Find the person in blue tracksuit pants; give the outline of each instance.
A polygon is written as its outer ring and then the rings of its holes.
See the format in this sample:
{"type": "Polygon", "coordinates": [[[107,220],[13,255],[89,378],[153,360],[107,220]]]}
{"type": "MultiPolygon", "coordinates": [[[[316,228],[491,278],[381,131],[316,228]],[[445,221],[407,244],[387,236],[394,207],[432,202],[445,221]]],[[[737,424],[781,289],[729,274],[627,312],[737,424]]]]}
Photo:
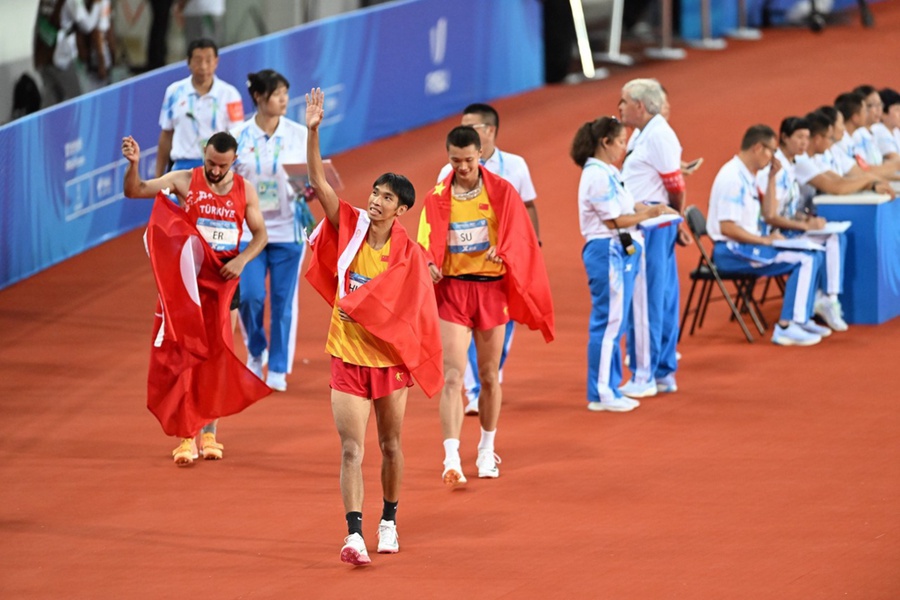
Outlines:
{"type": "Polygon", "coordinates": [[[720,169],[714,181],[710,195],[707,228],[709,235],[715,242],[713,260],[720,271],[764,275],[788,275],[780,319],[774,328],[772,339],[774,344],[807,346],[819,343],[823,337],[831,335],[831,329],[817,325],[811,320],[816,282],[824,257],[823,247],[810,244],[808,240],[796,239],[788,242],[778,231],[764,235],[760,225],[762,212],[757,176],[760,170],[769,166],[766,194],[771,198],[776,195],[776,180],[781,168],[780,162],[774,159],[778,147],[775,132],[767,125],[754,125],[747,130],[742,140],[740,151],[720,169]]]}
{"type": "Polygon", "coordinates": [[[296,200],[284,168],[285,164],[306,163],[307,128],[284,117],[288,103],[288,82],[280,73],[267,69],[248,76],[249,92],[258,110],[252,117],[232,131],[238,142],[236,170],[256,187],[269,237],[268,243],[259,256],[246,266],[242,277],[240,314],[242,330],[248,351],[248,367],[262,379],[264,366],[268,364],[266,383],[274,390],[285,391],[287,387],[286,376],[292,369],[296,339],[298,312],[297,296],[300,270],[306,247],[301,235],[300,218],[304,204],[296,200]],[[263,319],[267,294],[265,278],[269,274],[270,318],[270,336],[267,340],[263,319]]]}
{"type": "Polygon", "coordinates": [[[636,226],[640,222],[673,210],[662,205],[636,207],[633,198],[623,185],[620,173],[615,164],[622,160],[626,147],[626,132],[622,123],[611,117],[602,117],[581,126],[575,135],[570,154],[576,164],[583,168],[579,188],[579,216],[581,232],[586,241],[582,253],[592,300],[592,308],[589,323],[587,390],[588,409],[594,411],[628,412],[639,406],[639,402],[625,396],[617,389],[622,377],[620,339],[624,331],[642,251],[642,238],[636,226]]]}
{"type": "MultiPolygon", "coordinates": [[[[679,330],[678,294],[679,290],[675,249],[676,240],[685,243],[689,238],[677,225],[669,224],[645,232],[645,250],[641,271],[636,280],[628,338],[629,355],[633,376],[620,390],[632,398],[654,397],[659,391],[672,392],[677,390],[675,375],[677,367],[676,346],[679,330]]],[[[626,187],[639,204],[666,205],[680,213],[684,201],[685,184],[681,168],[682,149],[677,136],[662,113],[666,102],[665,94],[659,82],[653,79],[634,79],[622,87],[619,109],[623,123],[639,130],[624,161],[622,176],[626,187]]]]}

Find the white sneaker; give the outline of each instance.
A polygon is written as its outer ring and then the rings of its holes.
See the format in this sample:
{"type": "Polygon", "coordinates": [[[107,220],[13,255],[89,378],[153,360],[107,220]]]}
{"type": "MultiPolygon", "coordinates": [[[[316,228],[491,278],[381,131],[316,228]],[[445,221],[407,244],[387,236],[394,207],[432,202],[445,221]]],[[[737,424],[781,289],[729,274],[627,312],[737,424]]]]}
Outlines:
{"type": "Polygon", "coordinates": [[[655,396],[658,391],[655,381],[649,381],[643,384],[638,383],[632,379],[625,384],[619,387],[619,392],[622,394],[631,398],[643,398],[655,396]]]}
{"type": "Polygon", "coordinates": [[[842,332],[848,330],[848,324],[842,319],[842,309],[839,300],[830,300],[826,295],[816,300],[814,307],[814,314],[818,315],[832,330],[842,332]]]}
{"type": "Polygon", "coordinates": [[[445,485],[452,488],[458,488],[463,486],[468,482],[462,471],[460,459],[458,457],[454,459],[445,459],[443,463],[444,465],[444,470],[442,475],[442,479],[445,485]]]}
{"type": "Polygon", "coordinates": [[[809,332],[805,330],[798,324],[794,322],[790,322],[786,328],[776,324],[773,333],[772,342],[778,345],[787,346],[793,345],[802,346],[808,346],[818,344],[821,340],[821,336],[809,332]]]}
{"type": "Polygon", "coordinates": [[[496,465],[502,462],[499,456],[494,453],[493,449],[479,449],[476,464],[479,478],[495,478],[499,477],[499,470],[496,465]]]}
{"type": "Polygon", "coordinates": [[[823,338],[830,336],[832,332],[830,328],[819,325],[811,319],[804,323],[798,323],[799,326],[807,332],[812,334],[817,335],[823,338]]]}
{"type": "Polygon", "coordinates": [[[248,369],[252,371],[258,378],[263,379],[263,369],[268,361],[268,350],[264,349],[261,355],[257,357],[258,356],[248,355],[247,365],[248,369]]]}
{"type": "Polygon", "coordinates": [[[656,385],[658,393],[675,393],[678,389],[674,374],[671,374],[664,377],[656,379],[656,385]]]}
{"type": "Polygon", "coordinates": [[[287,388],[286,377],[285,373],[274,372],[270,370],[268,373],[266,380],[266,384],[273,390],[284,392],[287,388]]]}
{"type": "Polygon", "coordinates": [[[632,410],[640,405],[639,401],[624,396],[614,398],[606,402],[588,402],[587,406],[588,410],[595,411],[628,412],[632,410]]]}
{"type": "Polygon", "coordinates": [[[393,554],[399,552],[399,544],[397,531],[395,522],[391,521],[381,520],[379,525],[378,534],[378,542],[377,553],[393,554]]]}
{"type": "Polygon", "coordinates": [[[470,400],[466,405],[464,414],[468,416],[479,415],[479,399],[475,398],[474,400],[470,400]]]}
{"type": "Polygon", "coordinates": [[[354,565],[366,565],[371,563],[371,559],[368,555],[364,540],[358,533],[353,533],[345,538],[344,545],[341,550],[340,557],[342,562],[348,563],[354,565]]]}

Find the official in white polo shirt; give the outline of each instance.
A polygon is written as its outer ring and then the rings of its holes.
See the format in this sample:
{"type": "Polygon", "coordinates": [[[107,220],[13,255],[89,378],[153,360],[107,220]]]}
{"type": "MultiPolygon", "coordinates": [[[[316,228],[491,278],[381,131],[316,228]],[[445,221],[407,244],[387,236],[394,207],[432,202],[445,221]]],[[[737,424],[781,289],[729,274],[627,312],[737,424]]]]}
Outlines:
{"type": "Polygon", "coordinates": [[[778,148],[775,132],[767,125],[754,125],[747,130],[743,137],[739,153],[721,168],[714,181],[710,195],[707,229],[710,236],[715,242],[713,258],[720,271],[764,275],[788,275],[780,319],[774,329],[772,342],[779,345],[811,345],[819,343],[823,336],[830,335],[830,330],[814,323],[810,318],[813,307],[815,281],[820,268],[823,251],[783,250],[772,245],[785,237],[776,232],[763,235],[760,227],[761,205],[756,177],[760,170],[771,164],[766,189],[770,197],[775,195],[775,180],[782,165],[772,160],[778,148]]]}
{"type": "MultiPolygon", "coordinates": [[[[620,390],[633,399],[656,395],[657,391],[672,392],[677,390],[675,375],[677,369],[676,346],[679,329],[679,289],[675,248],[679,235],[679,227],[671,225],[645,231],[645,250],[640,271],[636,278],[630,323],[628,329],[628,346],[633,376],[620,390]]],[[[659,82],[653,79],[636,79],[624,84],[618,106],[624,125],[640,129],[624,162],[622,177],[626,187],[637,202],[650,205],[664,204],[681,213],[685,191],[685,184],[681,169],[682,148],[676,134],[661,113],[665,100],[665,95],[659,82]]]]}
{"type": "Polygon", "coordinates": [[[268,364],[266,383],[274,390],[283,391],[287,389],[286,375],[291,372],[294,358],[299,308],[298,295],[300,269],[306,247],[301,231],[309,214],[301,198],[296,199],[284,168],[285,164],[305,164],[307,160],[307,128],[285,117],[289,99],[289,83],[283,75],[270,69],[248,75],[249,92],[257,110],[252,117],[231,131],[239,145],[234,169],[256,188],[260,206],[268,234],[268,243],[258,256],[245,267],[241,283],[240,317],[248,353],[248,367],[262,379],[264,365],[268,364]],[[270,311],[270,336],[268,340],[264,327],[267,273],[269,277],[270,311]]]}
{"type": "MultiPolygon", "coordinates": [[[[524,203],[540,244],[539,220],[536,205],[536,193],[527,164],[523,157],[496,148],[496,139],[499,129],[499,114],[491,105],[476,103],[465,107],[460,124],[472,126],[478,132],[482,147],[482,158],[480,162],[485,168],[509,182],[518,192],[524,203]]],[[[479,410],[478,400],[481,389],[481,380],[478,372],[476,347],[473,340],[470,344],[468,352],[468,362],[464,378],[464,386],[467,398],[466,415],[477,415],[479,410]]],[[[514,321],[510,320],[506,326],[504,343],[499,366],[499,375],[501,383],[503,368],[511,347],[515,326],[514,321]]],[[[439,173],[438,182],[443,181],[453,168],[448,162],[439,173]]]]}
{"type": "Polygon", "coordinates": [[[169,163],[173,161],[172,170],[192,169],[203,164],[203,153],[207,140],[216,132],[229,130],[241,123],[244,118],[242,99],[236,88],[216,77],[215,73],[218,63],[218,48],[211,39],[198,39],[188,46],[188,65],[191,75],[168,86],[164,98],[159,121],[161,129],[158,145],[156,168],[156,176],[160,177],[169,170],[169,163]]]}
{"type": "Polygon", "coordinates": [[[818,277],[814,310],[834,331],[846,331],[848,327],[842,316],[842,310],[838,296],[842,291],[846,246],[844,233],[812,234],[808,232],[821,230],[827,226],[827,221],[811,212],[801,196],[800,181],[806,182],[820,175],[822,168],[817,162],[806,154],[810,137],[810,126],[806,119],[798,117],[786,117],[781,123],[779,133],[779,148],[775,154],[775,159],[781,166],[775,176],[774,196],[767,193],[771,165],[764,167],[757,175],[757,187],[767,191],[763,200],[763,218],[768,228],[778,231],[787,238],[798,238],[805,237],[825,246],[824,272],[818,277]]]}
{"type": "Polygon", "coordinates": [[[900,157],[900,93],[890,88],[884,88],[878,92],[882,102],[882,112],[880,121],[871,125],[871,130],[878,148],[886,159],[894,159],[900,157]]]}

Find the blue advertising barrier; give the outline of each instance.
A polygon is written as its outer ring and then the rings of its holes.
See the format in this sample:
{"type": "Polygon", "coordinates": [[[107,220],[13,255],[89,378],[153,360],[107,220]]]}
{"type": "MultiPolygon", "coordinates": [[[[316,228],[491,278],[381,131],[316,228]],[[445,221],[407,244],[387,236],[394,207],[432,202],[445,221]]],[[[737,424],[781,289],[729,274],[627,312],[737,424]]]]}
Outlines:
{"type": "MultiPolygon", "coordinates": [[[[799,4],[804,0],[747,0],[745,4],[747,12],[747,22],[749,26],[758,27],[763,24],[763,12],[765,8],[768,12],[773,25],[783,24],[788,13],[794,6],[799,4]]],[[[712,37],[721,37],[738,27],[739,19],[736,0],[711,0],[712,37]]],[[[690,40],[701,39],[701,0],[681,0],[680,9],[680,30],[682,38],[690,40]]],[[[857,7],[857,0],[833,0],[832,12],[857,7]]],[[[868,0],[870,5],[882,0],[868,0]]],[[[805,4],[809,6],[809,0],[805,0],[805,4]]]]}
{"type": "MultiPolygon", "coordinates": [[[[456,114],[467,104],[530,90],[543,85],[543,48],[540,0],[408,0],[316,22],[222,50],[217,75],[241,89],[247,115],[253,110],[244,82],[248,73],[271,67],[287,76],[293,93],[287,116],[302,123],[306,119],[303,92],[315,86],[326,90],[326,117],[322,132],[323,153],[330,155],[456,114]]],[[[122,136],[133,135],[142,146],[141,177],[153,177],[159,133],[158,116],[167,85],[189,75],[185,62],[104,89],[16,121],[0,129],[0,289],[146,223],[152,203],[127,201],[122,194],[122,181],[126,165],[120,150],[122,136]]]]}

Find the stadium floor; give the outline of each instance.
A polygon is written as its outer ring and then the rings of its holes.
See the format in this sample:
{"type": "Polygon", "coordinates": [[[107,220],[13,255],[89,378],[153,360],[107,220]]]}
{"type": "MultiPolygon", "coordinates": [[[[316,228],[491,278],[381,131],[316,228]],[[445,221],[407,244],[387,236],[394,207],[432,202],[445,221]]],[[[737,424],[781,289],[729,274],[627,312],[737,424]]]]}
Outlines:
{"type": "MultiPolygon", "coordinates": [[[[338,484],[340,446],[331,420],[325,340],[327,305],[304,282],[298,356],[288,389],[219,424],[226,460],[177,469],[169,456],[173,446],[145,407],[146,368],[156,290],[137,230],[0,292],[0,589],[4,598],[351,598],[667,598],[892,599],[900,597],[900,415],[897,394],[900,318],[877,327],[856,326],[807,349],[777,348],[765,339],[748,345],[720,302],[712,306],[703,330],[682,342],[677,394],[646,400],[633,414],[590,413],[583,408],[589,298],[580,255],[576,200],[579,171],[567,156],[570,141],[581,122],[615,112],[620,87],[632,77],[655,76],[669,89],[673,121],[688,158],[703,156],[706,163],[688,181],[688,203],[703,207],[716,171],[735,152],[746,126],[808,111],[861,83],[896,87],[900,2],[873,5],[878,28],[863,31],[857,21],[815,35],[804,30],[766,31],[764,42],[731,42],[725,52],[692,51],[683,63],[645,63],[598,82],[550,87],[495,102],[502,118],[499,146],[527,157],[535,182],[546,256],[555,297],[558,339],[546,346],[538,334],[520,329],[506,371],[497,449],[503,460],[498,481],[473,478],[478,423],[466,418],[461,455],[471,476],[468,489],[451,493],[440,484],[442,449],[436,402],[413,388],[404,429],[406,472],[398,519],[402,551],[394,556],[374,555],[380,509],[378,445],[371,422],[366,463],[365,535],[373,553],[373,566],[357,570],[338,561],[345,528],[338,484]]],[[[423,197],[446,158],[442,138],[457,119],[451,118],[335,157],[352,203],[364,200],[375,177],[386,170],[405,173],[423,197]]],[[[678,251],[683,298],[697,255],[689,249],[678,251]]],[[[419,206],[403,219],[410,230],[416,230],[419,206]]],[[[763,306],[770,323],[778,314],[778,300],[763,306]]]]}

